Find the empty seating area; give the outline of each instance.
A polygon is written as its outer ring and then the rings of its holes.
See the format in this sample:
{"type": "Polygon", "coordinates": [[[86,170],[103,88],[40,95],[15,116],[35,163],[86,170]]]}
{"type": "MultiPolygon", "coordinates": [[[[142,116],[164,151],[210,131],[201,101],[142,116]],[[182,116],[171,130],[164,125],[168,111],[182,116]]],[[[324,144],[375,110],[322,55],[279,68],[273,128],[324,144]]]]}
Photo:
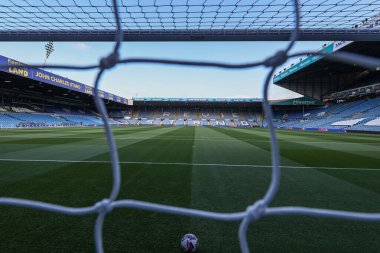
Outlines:
{"type": "Polygon", "coordinates": [[[102,120],[101,119],[94,116],[87,116],[69,115],[64,115],[66,116],[62,116],[62,118],[69,122],[71,122],[81,126],[102,126],[103,124],[102,120]]]}
{"type": "Polygon", "coordinates": [[[45,114],[35,114],[17,113],[9,113],[8,115],[14,118],[18,119],[23,122],[35,123],[39,123],[49,125],[59,125],[65,122],[65,120],[61,118],[52,116],[53,115],[45,114]]]}
{"type": "MultiPolygon", "coordinates": [[[[266,127],[266,120],[260,110],[245,108],[241,109],[237,108],[194,108],[180,107],[176,108],[154,107],[147,107],[145,108],[136,108],[122,112],[114,111],[110,114],[116,118],[109,118],[110,125],[115,126],[195,126],[226,127],[266,127]]],[[[280,108],[274,112],[275,120],[275,125],[280,128],[289,128],[313,130],[325,130],[344,131],[348,130],[365,131],[380,131],[380,97],[376,98],[357,100],[338,103],[302,110],[280,108]]],[[[0,128],[35,127],[85,126],[104,126],[100,116],[88,110],[84,110],[74,107],[69,108],[52,106],[43,107],[21,106],[0,106],[0,128]]]]}
{"type": "Polygon", "coordinates": [[[276,117],[277,119],[275,123],[279,128],[310,128],[333,129],[347,130],[368,131],[378,131],[380,130],[376,120],[380,115],[380,97],[377,98],[365,99],[334,104],[320,108],[308,110],[308,117],[304,117],[300,119],[292,115],[300,116],[300,112],[287,112],[289,116],[287,118],[281,117],[281,113],[277,112],[276,117]],[[370,122],[376,122],[373,126],[370,122]]]}
{"type": "Polygon", "coordinates": [[[6,128],[15,128],[19,125],[21,121],[5,114],[0,114],[0,127],[1,129],[6,128]]]}
{"type": "Polygon", "coordinates": [[[258,127],[262,125],[262,115],[258,112],[251,112],[247,110],[243,110],[228,108],[224,109],[218,108],[201,109],[181,108],[146,108],[136,109],[126,117],[130,125],[143,125],[166,126],[212,126],[249,127],[253,126],[258,127]]]}
{"type": "MultiPolygon", "coordinates": [[[[102,126],[103,124],[101,118],[94,114],[88,113],[79,109],[75,109],[73,115],[71,110],[58,109],[54,107],[49,107],[45,110],[37,106],[28,106],[31,108],[14,106],[0,106],[0,129],[13,128],[53,127],[72,126],[102,126]],[[35,112],[41,109],[43,111],[49,111],[51,112],[35,112]]],[[[112,125],[123,125],[130,124],[125,120],[109,119],[109,123],[112,125]]]]}

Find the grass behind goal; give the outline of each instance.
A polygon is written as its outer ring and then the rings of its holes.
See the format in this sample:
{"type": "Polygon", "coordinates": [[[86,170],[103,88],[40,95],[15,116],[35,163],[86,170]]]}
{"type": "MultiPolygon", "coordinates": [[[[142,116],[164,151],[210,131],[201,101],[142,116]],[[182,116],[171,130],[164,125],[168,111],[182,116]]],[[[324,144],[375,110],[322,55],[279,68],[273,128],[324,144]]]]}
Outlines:
{"type": "MultiPolygon", "coordinates": [[[[265,193],[271,175],[269,141],[267,130],[257,129],[224,129],[199,127],[165,128],[141,127],[114,129],[121,160],[122,184],[120,197],[213,211],[228,212],[242,210],[265,193]]],[[[96,128],[10,130],[0,132],[0,195],[37,200],[79,207],[92,204],[108,195],[112,182],[109,160],[103,129],[96,128]]],[[[283,169],[280,190],[272,206],[295,205],[367,212],[377,212],[380,208],[380,190],[379,151],[380,135],[278,131],[283,169]]],[[[179,252],[179,241],[182,235],[188,232],[196,233],[200,240],[200,252],[240,252],[236,235],[239,223],[227,223],[131,210],[115,210],[106,217],[104,236],[105,251],[110,252],[122,252],[127,249],[131,252],[179,252]]],[[[310,217],[285,217],[266,217],[250,226],[249,240],[252,251],[281,252],[356,252],[376,252],[380,247],[378,239],[380,228],[377,223],[369,223],[310,217]]],[[[20,208],[1,206],[0,211],[0,252],[93,252],[92,232],[95,215],[73,217],[20,208]]]]}

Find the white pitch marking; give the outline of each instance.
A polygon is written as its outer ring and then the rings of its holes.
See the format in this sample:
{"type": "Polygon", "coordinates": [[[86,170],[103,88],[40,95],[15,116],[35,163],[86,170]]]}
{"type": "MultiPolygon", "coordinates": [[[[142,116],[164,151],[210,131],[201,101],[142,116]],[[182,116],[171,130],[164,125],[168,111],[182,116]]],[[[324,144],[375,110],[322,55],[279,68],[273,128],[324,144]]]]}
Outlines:
{"type": "MultiPolygon", "coordinates": [[[[230,164],[208,163],[193,163],[159,162],[153,162],[131,161],[121,161],[120,164],[133,164],[156,165],[171,165],[194,166],[199,166],[222,167],[241,167],[262,168],[272,168],[271,165],[245,164],[230,164]]],[[[100,160],[59,160],[37,159],[24,159],[0,158],[0,161],[19,162],[35,162],[70,163],[111,163],[110,161],[100,160]]],[[[366,171],[380,171],[380,168],[376,169],[368,168],[350,168],[328,167],[324,167],[302,166],[281,166],[281,168],[298,169],[312,169],[335,170],[343,170],[366,171]]]]}

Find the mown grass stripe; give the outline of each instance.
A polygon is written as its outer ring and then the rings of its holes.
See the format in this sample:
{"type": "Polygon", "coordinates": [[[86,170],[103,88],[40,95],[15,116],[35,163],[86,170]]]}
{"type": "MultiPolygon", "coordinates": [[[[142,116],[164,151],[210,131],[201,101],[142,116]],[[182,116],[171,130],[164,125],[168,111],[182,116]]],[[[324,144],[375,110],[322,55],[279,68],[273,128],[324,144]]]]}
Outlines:
{"type": "MultiPolygon", "coordinates": [[[[288,159],[296,162],[305,166],[315,167],[340,168],[338,167],[345,168],[349,167],[356,168],[368,168],[379,169],[379,163],[377,158],[365,156],[355,153],[351,153],[332,149],[327,145],[324,147],[318,147],[315,145],[303,144],[292,141],[286,141],[286,136],[285,138],[278,133],[278,139],[285,141],[280,144],[280,154],[283,160],[284,157],[288,159]]],[[[375,175],[372,173],[363,173],[361,176],[362,180],[357,180],[353,177],[348,177],[344,176],[340,177],[341,173],[332,172],[332,170],[320,169],[321,172],[337,177],[342,180],[349,180],[348,182],[372,191],[378,192],[379,188],[378,185],[373,183],[373,176],[380,180],[380,176],[375,175]]],[[[234,130],[225,131],[224,129],[220,129],[217,131],[222,131],[233,137],[242,138],[246,138],[246,136],[256,136],[256,130],[250,130],[242,132],[239,130],[234,131],[234,130]]],[[[256,143],[253,141],[247,141],[254,145],[262,147],[263,149],[270,150],[269,143],[256,143]]],[[[257,138],[266,138],[260,135],[257,138]]]]}
{"type": "MultiPolygon", "coordinates": [[[[1,152],[0,157],[9,161],[20,158],[32,160],[59,160],[71,160],[79,162],[103,154],[108,160],[108,148],[105,140],[99,140],[95,139],[86,141],[78,142],[73,145],[68,143],[64,143],[53,145],[12,144],[7,146],[8,152],[1,152]]],[[[25,180],[32,180],[32,177],[36,177],[54,170],[63,168],[67,165],[63,163],[58,163],[46,165],[44,163],[32,166],[14,166],[5,160],[2,161],[3,168],[0,172],[0,182],[2,186],[8,186],[12,183],[25,180]]],[[[159,129],[151,129],[150,134],[145,133],[145,139],[156,136],[164,132],[159,129]]],[[[118,143],[119,148],[120,147],[131,145],[144,139],[139,139],[118,143]]],[[[94,129],[88,129],[92,131],[94,129]]]]}

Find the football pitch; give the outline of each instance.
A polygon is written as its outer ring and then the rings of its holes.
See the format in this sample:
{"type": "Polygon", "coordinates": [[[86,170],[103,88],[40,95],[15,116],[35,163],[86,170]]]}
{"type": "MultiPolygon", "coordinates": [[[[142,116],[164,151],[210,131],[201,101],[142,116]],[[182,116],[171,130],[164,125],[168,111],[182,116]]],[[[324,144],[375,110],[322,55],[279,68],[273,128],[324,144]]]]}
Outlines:
{"type": "MultiPolygon", "coordinates": [[[[270,182],[271,170],[269,138],[267,129],[208,128],[203,127],[121,127],[113,129],[120,156],[122,181],[119,199],[132,199],[219,212],[233,212],[242,211],[264,195],[270,182]]],[[[0,197],[12,197],[29,199],[76,207],[88,206],[108,197],[112,184],[111,166],[105,136],[102,128],[62,128],[58,129],[0,130],[0,197]]],[[[280,147],[282,171],[280,190],[271,206],[302,206],[364,212],[380,212],[380,135],[307,132],[278,130],[277,135],[280,147]]],[[[106,218],[104,228],[104,247],[106,252],[180,252],[180,238],[188,232],[198,235],[200,246],[199,253],[224,252],[240,252],[237,234],[239,222],[224,222],[126,209],[114,209],[106,218]]],[[[299,216],[265,217],[251,224],[248,235],[251,252],[380,252],[380,224],[327,218],[299,216]]],[[[96,215],[78,216],[69,216],[16,207],[0,206],[0,252],[94,252],[93,231],[96,215]]]]}

